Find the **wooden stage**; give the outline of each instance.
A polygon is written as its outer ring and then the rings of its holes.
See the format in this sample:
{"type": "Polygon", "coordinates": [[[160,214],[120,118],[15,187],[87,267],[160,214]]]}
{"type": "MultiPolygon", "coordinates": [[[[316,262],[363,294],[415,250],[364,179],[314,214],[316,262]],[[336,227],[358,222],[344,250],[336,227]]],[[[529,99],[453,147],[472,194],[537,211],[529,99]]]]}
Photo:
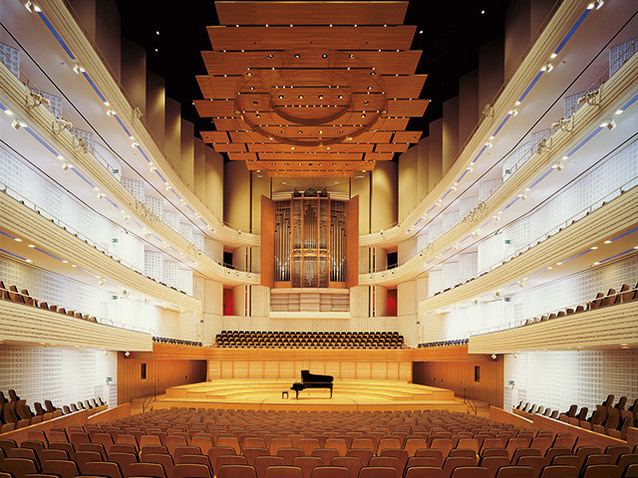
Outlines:
{"type": "Polygon", "coordinates": [[[309,389],[300,392],[299,399],[295,399],[295,392],[289,389],[292,383],[299,379],[245,379],[217,380],[168,388],[165,395],[159,397],[153,405],[154,409],[164,409],[174,407],[233,409],[310,410],[367,410],[371,411],[384,410],[442,409],[466,412],[467,408],[462,399],[456,398],[451,390],[409,383],[405,381],[381,380],[359,380],[345,379],[335,380],[332,399],[328,389],[309,389]],[[288,391],[288,398],[281,397],[284,391],[288,391]]]}

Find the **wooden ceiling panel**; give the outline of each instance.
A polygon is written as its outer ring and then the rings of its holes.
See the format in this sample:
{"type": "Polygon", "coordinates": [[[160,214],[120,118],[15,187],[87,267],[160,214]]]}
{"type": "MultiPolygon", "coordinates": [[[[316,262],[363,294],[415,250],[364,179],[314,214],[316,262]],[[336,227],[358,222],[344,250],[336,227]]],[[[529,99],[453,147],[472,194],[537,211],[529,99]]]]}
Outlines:
{"type": "Polygon", "coordinates": [[[418,98],[424,85],[427,75],[411,75],[409,76],[382,76],[380,81],[388,98],[418,98]]]}
{"type": "MultiPolygon", "coordinates": [[[[259,159],[266,162],[271,161],[287,161],[302,160],[329,161],[355,161],[363,159],[363,153],[341,152],[320,152],[306,153],[288,152],[284,153],[268,152],[259,153],[259,159]]],[[[364,153],[367,155],[372,153],[364,153]]]]}
{"type": "MultiPolygon", "coordinates": [[[[418,98],[428,75],[393,76],[385,75],[380,77],[379,83],[388,98],[418,98]]],[[[222,99],[226,98],[235,99],[238,84],[243,78],[239,76],[213,76],[199,75],[197,79],[205,99],[222,99]]],[[[359,86],[365,86],[355,84],[354,87],[359,86]]]]}
{"type": "Polygon", "coordinates": [[[416,131],[397,131],[393,138],[393,143],[417,143],[422,135],[422,132],[416,131]]]}
{"type": "Polygon", "coordinates": [[[411,100],[405,99],[388,100],[388,110],[387,112],[388,116],[420,117],[423,116],[430,100],[422,99],[413,99],[411,100]]]}
{"type": "Polygon", "coordinates": [[[395,153],[400,152],[398,153],[405,152],[409,148],[409,144],[405,143],[399,144],[390,143],[392,144],[376,144],[375,152],[390,152],[395,153]]]}
{"type": "Polygon", "coordinates": [[[367,161],[363,160],[359,161],[342,162],[332,162],[334,163],[309,160],[311,161],[292,161],[286,162],[282,161],[276,162],[273,167],[272,162],[256,161],[247,161],[247,168],[253,170],[272,170],[287,171],[309,169],[319,169],[336,171],[343,170],[356,170],[358,171],[371,169],[375,166],[375,161],[367,161]]]}
{"type": "MultiPolygon", "coordinates": [[[[379,131],[377,132],[365,132],[352,138],[354,143],[389,143],[393,133],[389,131],[379,131]]],[[[230,137],[233,142],[252,143],[266,143],[265,138],[259,134],[251,131],[239,131],[230,133],[230,137]]],[[[328,127],[322,128],[318,127],[302,126],[304,133],[310,137],[319,137],[319,131],[330,137],[334,136],[338,134],[337,128],[328,127]]],[[[282,135],[282,137],[299,137],[297,128],[287,128],[282,135]]],[[[203,140],[206,142],[228,142],[223,140],[215,141],[211,141],[203,140]]],[[[223,136],[228,133],[222,132],[223,136]]]]}
{"type": "Polygon", "coordinates": [[[274,142],[272,143],[251,143],[247,144],[248,150],[259,153],[264,152],[306,152],[310,153],[315,152],[329,151],[334,152],[370,152],[374,150],[375,143],[365,144],[334,144],[326,147],[310,146],[291,146],[291,145],[274,142]]]}
{"type": "Polygon", "coordinates": [[[202,139],[205,143],[227,143],[231,141],[229,137],[227,132],[223,131],[200,131],[202,139]]]}
{"type": "Polygon", "coordinates": [[[268,177],[289,178],[293,177],[298,178],[324,178],[341,177],[345,178],[352,177],[355,171],[347,170],[330,170],[298,169],[300,170],[280,171],[268,171],[268,177]]]}
{"type": "Polygon", "coordinates": [[[274,25],[329,24],[362,25],[399,24],[403,23],[408,4],[408,1],[338,2],[284,2],[262,1],[247,2],[229,1],[216,1],[215,4],[220,24],[225,25],[274,25]]]}
{"type": "Polygon", "coordinates": [[[254,160],[258,159],[256,153],[245,151],[247,152],[230,152],[229,151],[228,156],[230,160],[241,160],[243,161],[254,160]]]}
{"type": "MultiPolygon", "coordinates": [[[[318,68],[343,69],[348,67],[367,69],[374,66],[377,74],[382,75],[410,75],[414,73],[418,64],[422,52],[417,50],[397,51],[360,51],[352,52],[355,56],[354,65],[344,64],[343,61],[335,62],[330,60],[331,52],[324,49],[317,50],[303,55],[298,66],[302,68],[318,68]],[[322,54],[327,54],[329,58],[323,58],[322,54]]],[[[267,69],[273,67],[282,67],[282,60],[278,57],[286,53],[274,51],[249,51],[203,51],[202,56],[209,75],[243,75],[249,67],[253,70],[267,69]],[[267,56],[272,54],[273,58],[267,56]]]]}
{"type": "Polygon", "coordinates": [[[365,159],[367,160],[384,161],[388,161],[393,159],[394,155],[394,153],[390,152],[367,152],[369,153],[365,153],[365,159]]]}
{"type": "Polygon", "coordinates": [[[243,143],[212,143],[213,147],[216,151],[221,153],[236,152],[242,152],[246,151],[246,145],[243,143]]]}
{"type": "Polygon", "coordinates": [[[423,115],[430,101],[418,99],[427,75],[414,75],[423,52],[409,50],[417,27],[401,25],[408,2],[372,2],[222,1],[216,3],[222,26],[207,27],[213,51],[203,51],[202,55],[208,74],[196,77],[204,98],[193,103],[202,118],[211,118],[216,130],[202,132],[202,139],[233,160],[246,161],[250,170],[266,170],[271,177],[350,177],[354,171],[373,170],[376,161],[388,161],[420,139],[421,132],[404,132],[410,118],[423,115]]]}
{"type": "Polygon", "coordinates": [[[398,25],[385,27],[381,26],[363,26],[359,27],[347,26],[328,27],[324,26],[310,26],[286,27],[282,26],[268,27],[257,26],[253,27],[240,27],[208,26],[208,32],[213,50],[287,50],[313,48],[323,48],[339,50],[409,50],[416,28],[416,26],[398,25]]]}
{"type": "Polygon", "coordinates": [[[236,93],[237,85],[241,78],[240,76],[217,77],[202,75],[196,77],[204,98],[207,99],[222,99],[227,98],[234,99],[236,93]]]}

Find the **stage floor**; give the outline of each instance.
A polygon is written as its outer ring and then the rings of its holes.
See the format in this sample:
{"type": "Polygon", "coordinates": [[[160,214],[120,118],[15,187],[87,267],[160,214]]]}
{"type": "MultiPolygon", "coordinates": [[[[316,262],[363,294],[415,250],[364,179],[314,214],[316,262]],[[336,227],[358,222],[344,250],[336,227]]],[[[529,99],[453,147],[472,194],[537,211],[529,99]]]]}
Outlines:
{"type": "Polygon", "coordinates": [[[178,407],[243,409],[302,410],[378,410],[443,409],[466,412],[467,408],[462,399],[456,398],[451,390],[397,381],[353,380],[335,380],[332,399],[328,389],[308,389],[300,392],[299,399],[295,399],[295,392],[288,389],[296,379],[265,380],[261,379],[241,380],[218,380],[168,388],[166,394],[158,398],[153,407],[159,409],[178,407]],[[282,392],[288,392],[288,398],[282,397],[282,392]]]}

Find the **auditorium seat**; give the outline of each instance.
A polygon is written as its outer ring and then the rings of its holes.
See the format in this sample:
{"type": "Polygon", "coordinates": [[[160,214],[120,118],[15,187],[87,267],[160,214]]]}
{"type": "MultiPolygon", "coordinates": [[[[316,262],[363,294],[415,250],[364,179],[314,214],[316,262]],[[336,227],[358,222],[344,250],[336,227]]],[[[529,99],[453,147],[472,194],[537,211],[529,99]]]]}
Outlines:
{"type": "Polygon", "coordinates": [[[131,463],[126,470],[126,477],[164,478],[170,478],[166,473],[164,468],[161,464],[155,463],[151,463],[137,462],[135,463],[131,463]]]}
{"type": "Polygon", "coordinates": [[[265,478],[267,469],[272,466],[285,466],[283,457],[277,456],[269,456],[260,456],[256,457],[254,466],[257,474],[257,478],[265,478]]]}
{"type": "Polygon", "coordinates": [[[207,466],[199,464],[176,464],[173,469],[172,474],[171,473],[172,478],[212,478],[211,472],[207,466]]]}
{"type": "Polygon", "coordinates": [[[172,477],[174,466],[175,466],[173,458],[168,454],[156,454],[150,453],[142,456],[142,461],[150,463],[154,463],[162,465],[168,477],[172,477]]]}
{"type": "Polygon", "coordinates": [[[360,471],[359,478],[397,478],[396,472],[394,468],[390,467],[363,467],[360,471]]]}
{"type": "Polygon", "coordinates": [[[362,467],[361,461],[358,457],[350,456],[337,456],[332,458],[331,462],[331,466],[335,466],[344,467],[349,470],[349,478],[357,478],[360,470],[362,467]]]}
{"type": "Polygon", "coordinates": [[[578,472],[576,467],[569,466],[563,465],[550,465],[544,467],[541,472],[538,478],[578,478],[578,472]]]}

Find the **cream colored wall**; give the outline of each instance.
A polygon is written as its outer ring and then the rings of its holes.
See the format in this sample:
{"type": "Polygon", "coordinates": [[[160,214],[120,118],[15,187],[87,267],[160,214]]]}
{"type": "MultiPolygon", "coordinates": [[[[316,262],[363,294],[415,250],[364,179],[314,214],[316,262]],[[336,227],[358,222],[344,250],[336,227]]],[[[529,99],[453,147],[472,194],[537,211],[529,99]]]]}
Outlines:
{"type": "Polygon", "coordinates": [[[180,127],[180,144],[179,167],[179,171],[182,178],[192,191],[194,188],[194,124],[181,118],[180,127]]]}
{"type": "Polygon", "coordinates": [[[396,223],[398,219],[397,196],[397,163],[390,161],[378,161],[372,173],[372,195],[370,205],[372,211],[371,218],[371,225],[372,231],[377,231],[381,229],[387,229],[396,223]]]}
{"type": "Polygon", "coordinates": [[[256,234],[261,234],[261,196],[263,195],[269,198],[270,190],[270,180],[266,177],[259,178],[256,174],[252,174],[252,195],[251,199],[252,203],[252,232],[256,234]]]}
{"type": "Polygon", "coordinates": [[[506,77],[514,70],[526,48],[530,39],[530,29],[531,25],[530,18],[530,6],[531,0],[513,0],[506,11],[505,20],[504,53],[504,73],[506,77]]]}
{"type": "Polygon", "coordinates": [[[164,79],[157,75],[147,71],[146,76],[146,115],[145,120],[160,148],[164,150],[165,142],[165,110],[166,106],[165,87],[165,83],[164,79]]]}
{"type": "Polygon", "coordinates": [[[203,203],[206,205],[206,160],[205,145],[202,140],[198,138],[194,138],[194,147],[193,151],[194,159],[194,172],[193,185],[195,194],[199,199],[203,203]]]}
{"type": "Polygon", "coordinates": [[[479,115],[478,94],[478,71],[475,70],[459,78],[459,145],[463,145],[478,122],[479,115]]]}
{"type": "Polygon", "coordinates": [[[442,175],[442,151],[443,129],[443,119],[439,119],[430,123],[429,128],[428,172],[428,190],[431,192],[441,179],[442,175]]]}
{"type": "Polygon", "coordinates": [[[417,150],[417,186],[418,200],[421,201],[426,197],[429,191],[429,139],[426,137],[419,142],[416,146],[417,150]]]}
{"type": "Polygon", "coordinates": [[[181,104],[174,99],[166,97],[165,100],[165,155],[175,171],[182,177],[183,177],[180,171],[181,151],[181,104]]]}
{"type": "Polygon", "coordinates": [[[120,80],[121,60],[121,20],[119,12],[115,3],[113,0],[100,0],[96,2],[95,39],[98,47],[102,54],[104,59],[108,64],[117,80],[120,80]]]}
{"type": "Polygon", "coordinates": [[[444,176],[454,163],[458,152],[459,142],[458,130],[459,124],[459,100],[458,96],[445,101],[443,105],[442,146],[442,175],[444,176]]]}
{"type": "Polygon", "coordinates": [[[502,40],[495,40],[479,48],[479,75],[478,86],[479,96],[478,101],[479,111],[482,111],[485,105],[490,104],[503,83],[504,77],[504,53],[502,40]]]}
{"type": "Polygon", "coordinates": [[[205,172],[205,202],[209,209],[217,218],[222,219],[224,215],[224,167],[222,154],[217,153],[211,146],[205,146],[205,172]]]}
{"type": "Polygon", "coordinates": [[[230,226],[244,231],[248,231],[251,223],[250,218],[251,200],[249,174],[244,161],[229,161],[224,166],[224,184],[223,188],[224,198],[224,219],[230,226]]]}
{"type": "Polygon", "coordinates": [[[419,195],[414,192],[418,190],[418,145],[414,145],[404,153],[400,155],[398,165],[398,213],[399,219],[405,218],[417,206],[419,199],[419,195]]]}
{"type": "Polygon", "coordinates": [[[133,102],[133,107],[138,107],[143,116],[146,116],[146,54],[144,49],[135,43],[126,39],[122,39],[121,76],[122,85],[133,102]]]}
{"type": "Polygon", "coordinates": [[[354,178],[351,183],[351,197],[359,196],[359,234],[366,234],[370,232],[370,189],[371,173],[367,173],[361,178],[354,178]]]}

